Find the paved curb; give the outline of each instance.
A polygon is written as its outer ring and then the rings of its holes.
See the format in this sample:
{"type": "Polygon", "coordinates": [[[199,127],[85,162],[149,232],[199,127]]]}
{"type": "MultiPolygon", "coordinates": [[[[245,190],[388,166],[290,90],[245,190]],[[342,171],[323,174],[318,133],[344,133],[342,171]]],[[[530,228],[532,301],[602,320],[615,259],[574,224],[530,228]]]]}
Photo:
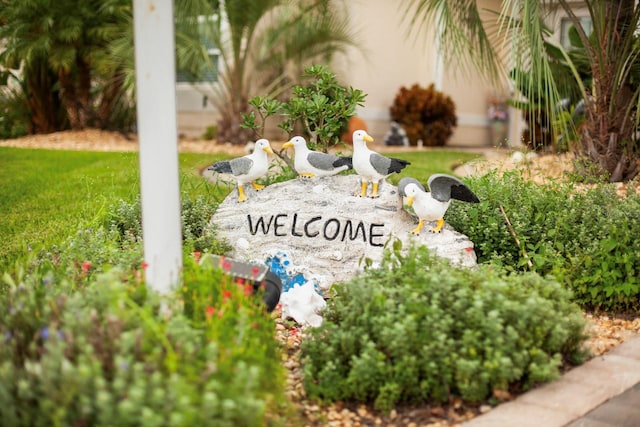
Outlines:
{"type": "Polygon", "coordinates": [[[629,412],[620,410],[624,405],[630,408],[640,408],[640,387],[633,387],[640,383],[640,336],[635,336],[604,355],[595,357],[584,364],[571,370],[556,381],[537,388],[522,395],[513,401],[500,405],[489,412],[462,424],[461,427],[496,427],[501,426],[536,427],[557,427],[566,426],[573,422],[572,427],[590,427],[621,426],[620,422],[612,419],[617,413],[625,416],[624,425],[640,426],[640,410],[629,412]],[[620,401],[609,400],[620,395],[620,401]],[[599,412],[594,411],[592,416],[587,415],[597,407],[599,412]],[[606,409],[610,404],[611,410],[606,409]]]}

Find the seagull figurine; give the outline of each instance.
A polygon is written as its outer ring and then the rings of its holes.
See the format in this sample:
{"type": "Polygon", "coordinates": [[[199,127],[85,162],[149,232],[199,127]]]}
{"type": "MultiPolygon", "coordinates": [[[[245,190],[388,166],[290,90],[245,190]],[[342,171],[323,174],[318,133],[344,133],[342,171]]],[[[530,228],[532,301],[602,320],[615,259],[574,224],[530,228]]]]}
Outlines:
{"type": "Polygon", "coordinates": [[[300,177],[312,178],[315,176],[329,176],[334,175],[344,170],[352,168],[352,157],[341,157],[336,155],[319,152],[308,149],[305,139],[301,136],[296,136],[284,144],[283,148],[293,147],[295,152],[294,163],[294,168],[300,177]]]}
{"type": "Polygon", "coordinates": [[[251,154],[241,157],[226,161],[219,161],[213,164],[209,169],[221,173],[225,173],[233,175],[237,181],[238,195],[238,202],[243,202],[248,199],[244,192],[243,185],[249,183],[258,191],[263,189],[264,186],[256,183],[255,180],[265,175],[268,170],[268,154],[273,154],[273,151],[267,139],[259,139],[255,144],[254,150],[251,154]]]}
{"type": "Polygon", "coordinates": [[[419,235],[425,221],[437,221],[437,225],[429,231],[436,233],[440,233],[445,223],[443,218],[449,206],[452,199],[473,203],[479,203],[480,201],[476,195],[460,180],[450,175],[444,174],[435,174],[430,176],[428,183],[430,192],[425,192],[420,183],[406,181],[403,191],[407,198],[407,205],[413,208],[419,219],[417,227],[410,232],[413,234],[419,235]]]}
{"type": "Polygon", "coordinates": [[[367,189],[368,182],[372,181],[372,189],[371,198],[375,198],[379,197],[378,192],[379,183],[390,174],[399,172],[411,163],[405,160],[386,157],[369,149],[366,144],[368,142],[373,142],[373,138],[363,130],[356,130],[353,134],[353,144],[354,148],[353,157],[353,167],[356,172],[361,178],[361,190],[360,197],[365,197],[367,189]]]}
{"type": "Polygon", "coordinates": [[[403,198],[407,196],[406,195],[405,189],[408,184],[412,183],[416,184],[421,191],[426,191],[426,190],[422,183],[418,180],[414,178],[410,177],[405,177],[401,178],[397,185],[399,196],[403,198]]]}

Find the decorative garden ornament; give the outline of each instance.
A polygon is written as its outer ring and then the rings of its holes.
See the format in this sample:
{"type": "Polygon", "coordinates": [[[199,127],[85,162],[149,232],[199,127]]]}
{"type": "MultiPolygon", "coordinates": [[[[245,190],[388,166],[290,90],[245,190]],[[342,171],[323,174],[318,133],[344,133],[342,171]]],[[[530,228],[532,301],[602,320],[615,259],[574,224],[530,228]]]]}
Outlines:
{"type": "Polygon", "coordinates": [[[308,149],[305,139],[301,136],[296,136],[284,144],[283,148],[293,147],[295,152],[294,165],[296,171],[300,177],[309,178],[316,176],[328,176],[335,175],[344,170],[352,168],[352,157],[341,157],[336,155],[319,152],[308,149]]]}
{"type": "Polygon", "coordinates": [[[379,185],[389,174],[399,172],[411,163],[405,160],[386,157],[369,149],[366,144],[368,142],[373,142],[373,138],[362,130],[358,130],[353,133],[353,144],[354,148],[353,157],[353,167],[356,172],[361,178],[361,190],[360,197],[366,197],[368,183],[372,181],[372,191],[370,197],[375,198],[379,197],[378,192],[379,185]]]}
{"type": "Polygon", "coordinates": [[[248,199],[244,192],[243,185],[250,182],[254,189],[258,191],[263,189],[264,186],[256,183],[255,180],[265,175],[268,170],[268,154],[273,154],[273,151],[267,139],[261,139],[255,142],[254,151],[248,155],[227,161],[219,161],[213,164],[209,169],[220,173],[224,173],[233,175],[237,181],[238,193],[238,202],[243,202],[248,199]]]}
{"type": "Polygon", "coordinates": [[[414,234],[419,235],[425,221],[437,221],[437,225],[429,231],[439,234],[444,226],[444,216],[449,206],[452,199],[473,203],[479,203],[478,197],[460,180],[450,175],[442,174],[435,174],[430,176],[428,183],[430,192],[425,192],[419,183],[406,181],[403,191],[407,199],[407,205],[412,207],[419,220],[417,227],[410,232],[414,234]]]}
{"type": "Polygon", "coordinates": [[[307,282],[303,284],[295,286],[288,291],[282,294],[280,301],[282,309],[281,314],[283,319],[291,318],[301,325],[308,325],[314,327],[319,327],[323,319],[320,313],[326,306],[326,301],[316,290],[313,282],[307,282]]]}
{"type": "Polygon", "coordinates": [[[422,183],[418,180],[412,177],[404,177],[399,180],[397,187],[400,197],[406,197],[406,194],[405,189],[408,184],[412,183],[417,185],[420,190],[424,192],[426,190],[422,183]]]}

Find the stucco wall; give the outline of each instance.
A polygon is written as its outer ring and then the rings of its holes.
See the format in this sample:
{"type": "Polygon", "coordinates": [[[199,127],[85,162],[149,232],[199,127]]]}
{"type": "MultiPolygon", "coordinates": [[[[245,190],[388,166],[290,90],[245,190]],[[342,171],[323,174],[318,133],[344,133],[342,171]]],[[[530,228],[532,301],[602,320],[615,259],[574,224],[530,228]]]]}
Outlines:
{"type": "MultiPolygon", "coordinates": [[[[490,146],[489,127],[487,118],[488,98],[497,91],[472,73],[463,74],[459,65],[443,65],[436,47],[435,28],[424,28],[420,31],[410,31],[409,19],[405,15],[403,3],[389,0],[349,0],[348,5],[354,31],[358,34],[360,49],[351,49],[346,56],[339,57],[332,66],[332,70],[337,74],[341,82],[363,90],[367,95],[365,106],[358,110],[358,116],[366,122],[369,131],[377,143],[381,143],[390,126],[389,109],[399,88],[417,83],[424,87],[434,82],[438,89],[451,96],[456,105],[458,126],[447,146],[490,146]]],[[[178,91],[179,113],[178,121],[180,134],[200,135],[206,126],[215,122],[215,111],[209,106],[202,108],[202,94],[189,94],[184,88],[178,91]]],[[[511,113],[510,139],[517,141],[520,127],[516,111],[511,113]]],[[[480,0],[479,8],[498,10],[500,0],[480,0]]]]}

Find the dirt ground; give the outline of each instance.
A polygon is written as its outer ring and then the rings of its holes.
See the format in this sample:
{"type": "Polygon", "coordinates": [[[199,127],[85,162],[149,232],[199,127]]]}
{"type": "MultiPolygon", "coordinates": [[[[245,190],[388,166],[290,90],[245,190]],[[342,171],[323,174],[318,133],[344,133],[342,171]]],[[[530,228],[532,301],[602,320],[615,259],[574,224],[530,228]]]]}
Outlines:
{"type": "MultiPolygon", "coordinates": [[[[286,357],[283,362],[288,371],[287,394],[296,405],[305,425],[312,426],[362,426],[375,425],[415,427],[420,426],[454,426],[479,414],[491,410],[488,406],[475,407],[466,405],[459,401],[453,401],[446,405],[430,405],[408,408],[399,408],[386,415],[377,413],[365,405],[351,406],[340,403],[328,406],[320,405],[307,399],[302,386],[302,373],[298,357],[300,343],[304,336],[304,329],[278,318],[276,335],[286,348],[286,357]]],[[[572,170],[572,158],[568,155],[527,156],[504,150],[485,149],[485,159],[459,167],[454,173],[462,176],[494,169],[505,170],[520,169],[535,182],[541,183],[556,179],[561,179],[572,170]]],[[[68,131],[0,141],[0,146],[27,148],[105,151],[138,151],[138,137],[97,130],[86,130],[79,132],[68,131]]],[[[640,318],[631,319],[622,317],[616,318],[605,315],[585,314],[593,337],[586,343],[594,356],[600,355],[640,332],[640,318]]],[[[218,144],[212,141],[182,139],[177,146],[180,152],[246,154],[245,147],[227,144],[218,144]]],[[[621,195],[627,187],[621,183],[618,187],[621,195]]],[[[277,150],[283,142],[272,144],[277,150]]],[[[501,396],[508,401],[512,396],[501,396]]],[[[382,151],[387,147],[374,147],[382,151]]],[[[636,187],[640,192],[640,182],[636,187]]]]}

